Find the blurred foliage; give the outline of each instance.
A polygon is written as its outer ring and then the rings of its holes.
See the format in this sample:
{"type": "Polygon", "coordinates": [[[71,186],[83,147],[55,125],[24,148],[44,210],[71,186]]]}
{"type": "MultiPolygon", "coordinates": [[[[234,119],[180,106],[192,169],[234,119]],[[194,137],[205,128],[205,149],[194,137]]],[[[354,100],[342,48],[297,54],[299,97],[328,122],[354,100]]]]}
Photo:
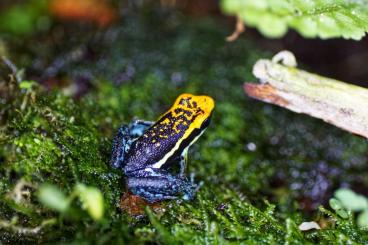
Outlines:
{"type": "Polygon", "coordinates": [[[47,0],[31,0],[21,4],[15,4],[4,9],[0,13],[0,31],[10,33],[16,35],[28,35],[38,31],[45,31],[50,27],[51,21],[48,15],[47,10],[47,0]]]}
{"type": "Polygon", "coordinates": [[[357,218],[357,224],[361,227],[368,228],[368,199],[362,195],[356,194],[353,190],[343,188],[336,190],[334,198],[330,199],[330,205],[336,212],[338,214],[343,218],[349,217],[347,211],[360,212],[357,218]]]}
{"type": "Polygon", "coordinates": [[[78,196],[83,208],[85,208],[91,217],[96,220],[100,220],[103,216],[104,210],[104,202],[103,197],[99,189],[92,187],[88,187],[83,184],[79,183],[75,186],[74,190],[68,197],[57,188],[56,186],[48,184],[43,184],[39,189],[38,197],[40,202],[46,206],[59,212],[65,214],[71,211],[71,202],[78,196]]]}
{"type": "Polygon", "coordinates": [[[56,43],[44,41],[39,45],[36,53],[25,39],[22,55],[27,71],[46,84],[64,79],[70,81],[65,87],[46,90],[36,82],[26,81],[19,83],[2,68],[0,75],[0,238],[3,243],[25,242],[108,243],[160,243],[164,244],[183,243],[333,243],[364,243],[368,238],[367,231],[357,226],[353,216],[341,217],[336,213],[317,207],[327,201],[338,186],[367,187],[367,145],[365,141],[316,120],[246,98],[242,89],[242,82],[252,80],[251,68],[256,60],[267,55],[246,39],[232,43],[225,42],[226,30],[221,31],[217,23],[207,20],[187,22],[175,14],[159,11],[148,11],[137,14],[126,14],[123,23],[104,30],[89,32],[79,26],[65,28],[56,43]],[[154,212],[147,208],[145,216],[133,217],[119,210],[120,196],[125,189],[121,171],[111,169],[108,165],[113,135],[122,122],[128,123],[135,117],[147,120],[156,120],[160,114],[170,107],[177,95],[184,92],[211,95],[217,102],[211,125],[197,143],[190,148],[188,172],[196,174],[195,180],[205,182],[194,200],[189,202],[177,201],[164,202],[161,209],[154,212]],[[322,230],[302,232],[297,227],[307,219],[321,223],[322,230]],[[82,96],[74,98],[79,83],[89,85],[82,96]],[[103,206],[91,206],[91,200],[101,200],[103,195],[103,206]],[[53,60],[46,62],[50,54],[54,55],[53,60]]]}
{"type": "MultiPolygon", "coordinates": [[[[117,11],[105,1],[97,0],[33,0],[20,3],[9,4],[0,10],[0,31],[6,34],[14,35],[15,37],[24,36],[29,36],[36,33],[49,30],[56,19],[64,21],[75,22],[84,22],[86,23],[91,22],[101,27],[105,27],[112,24],[117,18],[117,11]]],[[[0,54],[2,53],[0,46],[0,54]]]]}
{"type": "Polygon", "coordinates": [[[93,22],[101,27],[104,27],[109,25],[117,18],[117,14],[115,9],[111,6],[104,0],[49,0],[49,10],[52,15],[63,20],[67,20],[76,22],[79,21],[89,22],[93,22]]]}
{"type": "Polygon", "coordinates": [[[348,39],[360,40],[368,30],[368,8],[367,1],[333,0],[310,0],[306,1],[302,0],[293,1],[285,0],[222,0],[221,5],[222,9],[225,13],[239,16],[248,25],[257,28],[264,36],[272,38],[278,38],[283,36],[287,32],[288,28],[292,28],[305,37],[312,38],[319,37],[323,39],[342,37],[348,39]]]}

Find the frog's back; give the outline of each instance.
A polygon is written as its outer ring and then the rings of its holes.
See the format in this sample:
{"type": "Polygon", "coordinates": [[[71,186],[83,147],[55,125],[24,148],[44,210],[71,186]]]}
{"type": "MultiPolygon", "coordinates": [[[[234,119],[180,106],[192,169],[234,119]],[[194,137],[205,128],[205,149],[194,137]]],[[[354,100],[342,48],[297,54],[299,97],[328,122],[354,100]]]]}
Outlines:
{"type": "Polygon", "coordinates": [[[208,125],[211,113],[214,107],[214,103],[213,99],[207,96],[196,96],[189,94],[182,94],[177,99],[173,106],[153,125],[142,135],[135,141],[133,142],[124,162],[124,170],[126,174],[142,169],[150,167],[155,168],[159,168],[166,167],[181,155],[183,151],[191,145],[199,136],[208,125]]]}
{"type": "Polygon", "coordinates": [[[125,172],[127,173],[153,166],[161,161],[163,165],[170,160],[177,157],[180,150],[180,144],[178,144],[191,123],[185,118],[174,118],[172,113],[167,113],[163,116],[143,134],[143,135],[133,142],[129,152],[126,157],[125,164],[125,172]],[[178,127],[173,127],[175,123],[178,127]]]}

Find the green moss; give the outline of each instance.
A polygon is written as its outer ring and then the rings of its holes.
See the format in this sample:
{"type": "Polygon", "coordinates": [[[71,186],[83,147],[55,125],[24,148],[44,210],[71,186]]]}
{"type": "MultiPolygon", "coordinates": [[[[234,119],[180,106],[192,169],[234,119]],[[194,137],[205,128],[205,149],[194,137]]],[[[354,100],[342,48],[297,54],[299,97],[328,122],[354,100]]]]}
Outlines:
{"type": "Polygon", "coordinates": [[[19,216],[18,226],[36,227],[44,220],[55,217],[59,222],[43,227],[43,232],[36,235],[20,235],[13,230],[0,225],[4,241],[82,242],[107,243],[140,243],[151,242],[167,244],[180,243],[301,243],[349,241],[361,243],[368,239],[367,231],[357,228],[351,216],[345,220],[327,211],[317,212],[318,204],[325,204],[334,188],[344,184],[354,184],[356,180],[363,186],[368,186],[367,180],[361,176],[366,172],[366,142],[318,121],[246,98],[242,89],[242,82],[252,80],[251,65],[263,55],[250,41],[242,40],[232,43],[225,43],[226,32],[220,30],[219,25],[205,20],[193,23],[181,22],[177,25],[167,25],[159,18],[153,20],[148,16],[145,22],[127,15],[122,27],[113,27],[95,46],[96,56],[95,60],[66,65],[63,69],[65,76],[75,80],[79,74],[88,73],[94,89],[77,101],[57,90],[50,93],[36,85],[22,89],[4,77],[0,87],[1,100],[0,195],[0,221],[19,216]],[[216,99],[216,107],[211,126],[189,152],[189,173],[196,173],[196,181],[204,182],[194,202],[173,201],[164,203],[162,213],[156,213],[147,209],[147,215],[140,218],[131,217],[117,208],[124,187],[121,172],[112,169],[108,166],[112,138],[119,125],[136,117],[153,121],[171,105],[181,92],[208,94],[216,99]],[[74,212],[64,216],[45,208],[34,196],[38,187],[43,182],[53,183],[67,195],[71,195],[76,184],[81,183],[99,188],[104,196],[106,207],[105,218],[98,222],[92,220],[78,202],[73,205],[74,212]],[[10,194],[21,179],[31,184],[29,198],[23,198],[18,204],[10,194]],[[310,220],[325,220],[328,228],[302,233],[298,228],[299,223],[310,220]]]}

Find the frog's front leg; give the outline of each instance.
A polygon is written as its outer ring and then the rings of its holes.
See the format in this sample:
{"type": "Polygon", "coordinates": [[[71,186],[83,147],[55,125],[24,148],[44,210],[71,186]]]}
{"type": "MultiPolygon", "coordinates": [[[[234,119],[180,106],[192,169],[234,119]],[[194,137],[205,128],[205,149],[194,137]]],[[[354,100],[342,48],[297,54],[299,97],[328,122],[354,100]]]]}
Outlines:
{"type": "Polygon", "coordinates": [[[180,165],[180,170],[179,175],[182,177],[186,176],[185,175],[186,168],[187,162],[187,154],[185,153],[184,155],[183,153],[180,157],[179,163],[180,165]]]}
{"type": "Polygon", "coordinates": [[[185,175],[187,163],[187,154],[185,153],[175,158],[169,163],[167,164],[170,165],[174,166],[177,165],[179,162],[179,177],[185,178],[185,175]]]}
{"type": "Polygon", "coordinates": [[[127,176],[127,182],[128,188],[132,193],[141,197],[145,199],[149,202],[155,202],[170,199],[174,199],[178,198],[178,194],[181,193],[183,194],[182,198],[185,200],[193,199],[195,191],[197,186],[191,182],[184,178],[180,176],[175,176],[169,173],[165,170],[149,168],[138,171],[131,173],[127,176]]]}

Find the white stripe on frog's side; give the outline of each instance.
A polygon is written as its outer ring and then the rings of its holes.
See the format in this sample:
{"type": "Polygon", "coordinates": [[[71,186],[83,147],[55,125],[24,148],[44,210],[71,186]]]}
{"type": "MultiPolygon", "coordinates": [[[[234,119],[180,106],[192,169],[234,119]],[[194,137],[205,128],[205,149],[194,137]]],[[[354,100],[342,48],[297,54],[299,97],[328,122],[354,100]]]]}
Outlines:
{"type": "MultiPolygon", "coordinates": [[[[161,160],[152,165],[152,168],[156,168],[158,169],[162,167],[166,162],[179,148],[180,144],[182,141],[183,140],[179,140],[175,145],[161,160]]],[[[187,152],[189,147],[198,140],[199,137],[204,133],[205,129],[203,129],[201,133],[193,139],[190,143],[183,151],[185,153],[187,152]]]]}

